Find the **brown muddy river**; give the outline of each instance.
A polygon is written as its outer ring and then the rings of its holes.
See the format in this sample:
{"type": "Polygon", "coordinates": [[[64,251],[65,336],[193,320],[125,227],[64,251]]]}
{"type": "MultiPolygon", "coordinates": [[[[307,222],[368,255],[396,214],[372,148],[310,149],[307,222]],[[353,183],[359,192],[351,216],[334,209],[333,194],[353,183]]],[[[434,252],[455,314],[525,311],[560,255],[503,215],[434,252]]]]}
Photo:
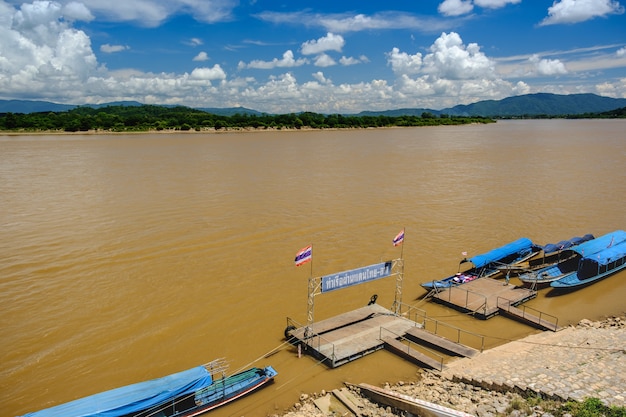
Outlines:
{"type": "MultiPolygon", "coordinates": [[[[306,323],[308,278],[356,268],[400,257],[405,260],[403,302],[425,310],[430,317],[485,336],[487,348],[539,331],[502,316],[483,321],[425,300],[420,283],[456,273],[462,251],[477,255],[523,236],[541,245],[588,233],[600,235],[626,227],[626,120],[544,120],[540,121],[504,121],[489,125],[365,130],[200,134],[70,135],[0,136],[0,402],[4,416],[15,416],[116,387],[177,372],[222,357],[230,361],[231,372],[250,365],[272,365],[279,373],[274,384],[251,396],[213,412],[212,416],[262,416],[283,412],[304,393],[337,388],[345,381],[373,383],[414,379],[419,368],[383,350],[332,371],[308,355],[298,359],[296,351],[282,340],[288,317],[306,323]],[[293,261],[296,251],[312,243],[313,263],[296,268],[293,261]],[[393,247],[391,240],[401,228],[407,228],[404,246],[393,247]]],[[[596,319],[626,311],[626,272],[622,272],[581,290],[556,297],[546,296],[547,288],[526,305],[557,317],[563,327],[584,318],[596,319]]],[[[395,280],[388,278],[318,296],[315,300],[316,321],[365,305],[373,293],[378,294],[378,303],[390,309],[394,298],[395,280]]]]}

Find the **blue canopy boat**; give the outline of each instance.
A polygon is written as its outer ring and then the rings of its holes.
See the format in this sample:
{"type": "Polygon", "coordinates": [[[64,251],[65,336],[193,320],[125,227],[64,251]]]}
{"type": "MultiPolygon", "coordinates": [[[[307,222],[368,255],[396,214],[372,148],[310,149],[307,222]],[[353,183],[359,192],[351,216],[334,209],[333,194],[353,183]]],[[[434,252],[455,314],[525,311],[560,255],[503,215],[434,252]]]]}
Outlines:
{"type": "Polygon", "coordinates": [[[614,243],[597,253],[586,255],[580,259],[577,270],[557,280],[553,281],[550,285],[555,289],[561,290],[576,289],[591,284],[618,272],[626,268],[626,240],[616,244],[614,243]]]}
{"type": "Polygon", "coordinates": [[[229,376],[225,376],[226,364],[219,359],[208,364],[157,379],[138,383],[107,391],[39,411],[26,414],[23,417],[164,417],[186,417],[197,416],[233,401],[256,390],[273,381],[277,373],[270,365],[264,368],[254,368],[229,376]],[[214,379],[213,375],[222,373],[221,377],[214,379]]]}
{"type": "Polygon", "coordinates": [[[575,252],[566,250],[572,247],[596,238],[591,234],[586,234],[581,237],[575,237],[555,243],[549,243],[543,246],[540,251],[527,260],[522,261],[511,264],[498,267],[503,274],[511,276],[516,276],[534,271],[564,262],[571,258],[576,256],[575,252]]]}
{"type": "Polygon", "coordinates": [[[626,232],[618,230],[605,235],[570,247],[564,251],[563,259],[561,262],[521,274],[518,277],[525,286],[533,288],[541,288],[549,285],[553,282],[561,279],[573,273],[578,269],[580,260],[586,256],[591,256],[603,251],[608,247],[621,243],[626,241],[626,232]]]}
{"type": "Polygon", "coordinates": [[[431,290],[437,288],[447,288],[453,286],[462,284],[480,278],[493,276],[501,272],[499,268],[507,265],[529,259],[542,249],[539,246],[535,245],[527,238],[521,238],[517,240],[483,254],[466,259],[461,260],[460,265],[469,261],[473,266],[467,270],[440,280],[426,282],[421,284],[424,289],[431,290]]]}

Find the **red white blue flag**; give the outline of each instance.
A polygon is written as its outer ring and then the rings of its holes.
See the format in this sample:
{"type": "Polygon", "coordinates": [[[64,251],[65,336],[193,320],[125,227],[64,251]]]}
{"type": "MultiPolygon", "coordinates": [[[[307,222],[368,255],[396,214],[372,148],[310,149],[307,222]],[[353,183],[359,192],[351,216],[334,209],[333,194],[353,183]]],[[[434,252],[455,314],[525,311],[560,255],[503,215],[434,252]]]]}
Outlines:
{"type": "Polygon", "coordinates": [[[312,245],[310,245],[302,249],[296,254],[295,261],[295,265],[298,266],[302,265],[312,260],[312,245]]]}
{"type": "Polygon", "coordinates": [[[403,241],[404,240],[405,232],[403,228],[394,238],[393,241],[393,245],[396,246],[400,245],[403,241]]]}

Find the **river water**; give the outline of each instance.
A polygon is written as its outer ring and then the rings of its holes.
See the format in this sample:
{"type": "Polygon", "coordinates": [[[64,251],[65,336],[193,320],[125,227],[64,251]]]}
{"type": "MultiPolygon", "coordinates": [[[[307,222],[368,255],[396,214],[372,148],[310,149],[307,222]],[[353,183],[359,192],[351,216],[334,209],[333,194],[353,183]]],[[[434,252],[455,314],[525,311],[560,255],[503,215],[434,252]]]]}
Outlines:
{"type": "MultiPolygon", "coordinates": [[[[305,393],[340,387],[343,381],[373,383],[414,379],[419,368],[383,350],[332,371],[282,342],[288,317],[306,324],[308,279],[401,257],[405,262],[402,302],[425,310],[430,317],[484,336],[488,348],[538,331],[502,316],[482,321],[422,299],[420,283],[455,273],[462,253],[479,254],[524,236],[541,245],[588,233],[598,236],[626,226],[624,206],[626,191],[626,120],[543,120],[539,121],[506,121],[485,125],[329,131],[296,131],[111,135],[66,135],[0,136],[0,402],[4,415],[15,416],[134,382],[159,377],[223,357],[230,361],[231,372],[250,365],[273,365],[279,373],[273,386],[212,413],[216,416],[262,416],[282,412],[305,393]],[[296,251],[312,243],[313,263],[294,267],[296,251]],[[391,240],[404,227],[407,236],[403,246],[393,247],[391,240]]],[[[526,305],[557,317],[560,325],[572,324],[583,318],[596,319],[626,311],[626,273],[622,272],[584,289],[556,297],[544,290],[526,305]]],[[[383,279],[315,297],[315,321],[365,305],[372,294],[378,294],[378,303],[389,308],[394,300],[395,280],[383,279]]]]}

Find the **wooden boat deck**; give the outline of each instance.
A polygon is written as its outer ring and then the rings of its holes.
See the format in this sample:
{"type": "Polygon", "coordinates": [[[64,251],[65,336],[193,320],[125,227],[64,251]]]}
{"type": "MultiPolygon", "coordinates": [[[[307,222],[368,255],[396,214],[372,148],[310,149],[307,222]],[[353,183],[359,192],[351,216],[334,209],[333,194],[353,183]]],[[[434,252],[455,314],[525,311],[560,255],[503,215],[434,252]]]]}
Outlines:
{"type": "Polygon", "coordinates": [[[512,306],[518,305],[528,300],[533,298],[537,295],[536,291],[526,288],[517,287],[502,280],[497,280],[490,278],[480,278],[464,284],[442,289],[433,290],[429,295],[436,301],[461,311],[472,314],[481,319],[487,319],[499,314],[500,310],[498,304],[507,303],[512,306]]]}

